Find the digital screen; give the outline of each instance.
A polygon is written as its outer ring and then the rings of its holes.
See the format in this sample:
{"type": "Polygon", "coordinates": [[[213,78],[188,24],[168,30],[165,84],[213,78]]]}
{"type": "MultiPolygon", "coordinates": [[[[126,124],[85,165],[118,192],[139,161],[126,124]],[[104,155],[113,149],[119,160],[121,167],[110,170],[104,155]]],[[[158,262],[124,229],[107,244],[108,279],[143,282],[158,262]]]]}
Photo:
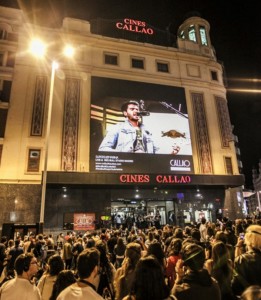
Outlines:
{"type": "Polygon", "coordinates": [[[145,173],[151,173],[160,172],[178,174],[194,172],[189,122],[185,96],[185,92],[183,88],[148,83],[98,77],[92,77],[91,86],[90,157],[90,171],[104,173],[108,172],[145,173]],[[134,112],[122,111],[122,105],[131,100],[138,102],[138,112],[135,110],[136,116],[130,115],[134,112]],[[137,118],[137,113],[139,119],[137,124],[133,125],[131,118],[137,118]]]}

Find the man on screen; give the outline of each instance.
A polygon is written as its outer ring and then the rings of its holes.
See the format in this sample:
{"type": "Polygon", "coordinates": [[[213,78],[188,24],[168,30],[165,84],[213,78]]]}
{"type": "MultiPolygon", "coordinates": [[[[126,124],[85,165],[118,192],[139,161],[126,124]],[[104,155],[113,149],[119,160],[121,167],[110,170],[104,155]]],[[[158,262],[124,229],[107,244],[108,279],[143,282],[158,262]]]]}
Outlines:
{"type": "Polygon", "coordinates": [[[121,108],[122,112],[125,117],[125,121],[117,124],[109,131],[103,140],[99,148],[99,151],[112,151],[121,152],[144,153],[155,153],[158,149],[155,144],[152,138],[152,134],[146,129],[144,125],[141,121],[141,115],[138,101],[130,100],[123,104],[121,108]]]}

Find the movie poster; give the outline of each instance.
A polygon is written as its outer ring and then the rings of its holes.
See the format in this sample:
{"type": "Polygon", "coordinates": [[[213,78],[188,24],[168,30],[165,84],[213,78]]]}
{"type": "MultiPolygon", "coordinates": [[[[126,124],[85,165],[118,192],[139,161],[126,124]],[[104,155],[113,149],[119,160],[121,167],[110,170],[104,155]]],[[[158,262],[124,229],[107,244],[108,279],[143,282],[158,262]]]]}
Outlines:
{"type": "Polygon", "coordinates": [[[82,231],[95,230],[95,213],[74,213],[74,230],[77,231],[82,231]]]}

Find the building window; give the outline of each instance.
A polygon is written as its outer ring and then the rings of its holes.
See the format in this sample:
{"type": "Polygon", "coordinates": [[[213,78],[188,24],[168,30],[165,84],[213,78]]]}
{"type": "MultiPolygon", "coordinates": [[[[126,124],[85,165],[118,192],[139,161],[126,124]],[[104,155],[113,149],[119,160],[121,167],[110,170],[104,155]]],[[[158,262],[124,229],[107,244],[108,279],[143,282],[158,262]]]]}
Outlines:
{"type": "Polygon", "coordinates": [[[27,172],[39,172],[40,158],[41,154],[41,150],[37,149],[29,149],[28,156],[27,172]]]}
{"type": "Polygon", "coordinates": [[[1,39],[5,40],[7,36],[7,31],[4,29],[0,29],[0,39],[1,39]]]}
{"type": "Polygon", "coordinates": [[[184,41],[185,37],[185,32],[182,30],[179,34],[179,38],[183,39],[184,41]]]}
{"type": "Polygon", "coordinates": [[[4,64],[4,53],[0,53],[0,66],[3,66],[4,64]]]}
{"type": "Polygon", "coordinates": [[[226,173],[230,175],[233,175],[232,161],[231,157],[225,157],[225,161],[226,173]]]}
{"type": "Polygon", "coordinates": [[[1,164],[2,154],[3,150],[3,146],[4,145],[0,144],[0,166],[1,164]]]}
{"type": "Polygon", "coordinates": [[[7,114],[8,110],[6,109],[0,109],[0,138],[4,138],[6,125],[7,118],[7,114]]]}
{"type": "Polygon", "coordinates": [[[208,44],[207,39],[206,30],[204,26],[200,26],[199,28],[201,43],[202,45],[207,46],[208,44]]]}
{"type": "Polygon", "coordinates": [[[114,65],[118,65],[118,55],[110,54],[105,54],[104,56],[104,60],[105,64],[114,65]]]}
{"type": "Polygon", "coordinates": [[[169,67],[168,63],[158,62],[157,63],[157,71],[159,72],[163,72],[168,73],[169,71],[169,67]]]}
{"type": "Polygon", "coordinates": [[[0,80],[0,101],[5,102],[9,102],[10,98],[12,83],[12,81],[8,81],[4,80],[1,82],[0,80]]]}
{"type": "Polygon", "coordinates": [[[218,75],[216,71],[211,71],[211,79],[214,81],[218,81],[218,75]]]}
{"type": "Polygon", "coordinates": [[[143,59],[133,58],[132,59],[132,68],[144,69],[144,61],[143,59]]]}
{"type": "Polygon", "coordinates": [[[8,55],[6,65],[8,67],[14,67],[15,63],[15,53],[13,52],[8,52],[8,55]]]}
{"type": "Polygon", "coordinates": [[[188,30],[188,34],[189,40],[196,42],[196,33],[195,26],[193,25],[191,25],[188,30]]]}

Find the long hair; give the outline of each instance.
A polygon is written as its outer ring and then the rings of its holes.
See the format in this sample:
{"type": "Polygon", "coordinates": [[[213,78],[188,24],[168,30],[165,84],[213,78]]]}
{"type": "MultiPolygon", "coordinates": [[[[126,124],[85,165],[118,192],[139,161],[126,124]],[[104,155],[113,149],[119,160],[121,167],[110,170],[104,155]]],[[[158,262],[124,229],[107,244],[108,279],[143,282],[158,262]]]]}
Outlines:
{"type": "Polygon", "coordinates": [[[56,300],[61,291],[62,291],[67,287],[72,284],[76,282],[76,279],[72,271],[70,270],[62,270],[58,275],[53,287],[52,293],[50,299],[51,300],[56,300]]]}
{"type": "Polygon", "coordinates": [[[212,272],[212,276],[218,280],[223,277],[223,278],[231,275],[231,268],[229,264],[228,263],[229,258],[230,258],[228,250],[226,246],[223,242],[219,241],[214,244],[212,248],[212,257],[213,263],[212,272]]]}
{"type": "Polygon", "coordinates": [[[131,295],[134,295],[136,300],[142,300],[146,299],[155,300],[162,300],[168,298],[170,292],[169,289],[165,283],[164,277],[161,266],[157,259],[152,255],[145,257],[140,259],[136,267],[135,271],[135,275],[131,290],[131,295]]]}
{"type": "Polygon", "coordinates": [[[127,245],[125,253],[125,257],[121,267],[116,271],[121,274],[115,282],[116,296],[117,299],[121,299],[129,293],[132,280],[133,280],[134,271],[137,264],[141,257],[141,247],[138,243],[132,242],[127,245]],[[127,282],[126,278],[128,278],[127,282]]]}
{"type": "Polygon", "coordinates": [[[95,245],[95,247],[99,250],[100,254],[100,267],[102,271],[102,272],[106,272],[107,276],[108,276],[109,282],[111,282],[113,277],[112,269],[110,264],[108,251],[107,244],[101,240],[98,240],[95,245]]]}

